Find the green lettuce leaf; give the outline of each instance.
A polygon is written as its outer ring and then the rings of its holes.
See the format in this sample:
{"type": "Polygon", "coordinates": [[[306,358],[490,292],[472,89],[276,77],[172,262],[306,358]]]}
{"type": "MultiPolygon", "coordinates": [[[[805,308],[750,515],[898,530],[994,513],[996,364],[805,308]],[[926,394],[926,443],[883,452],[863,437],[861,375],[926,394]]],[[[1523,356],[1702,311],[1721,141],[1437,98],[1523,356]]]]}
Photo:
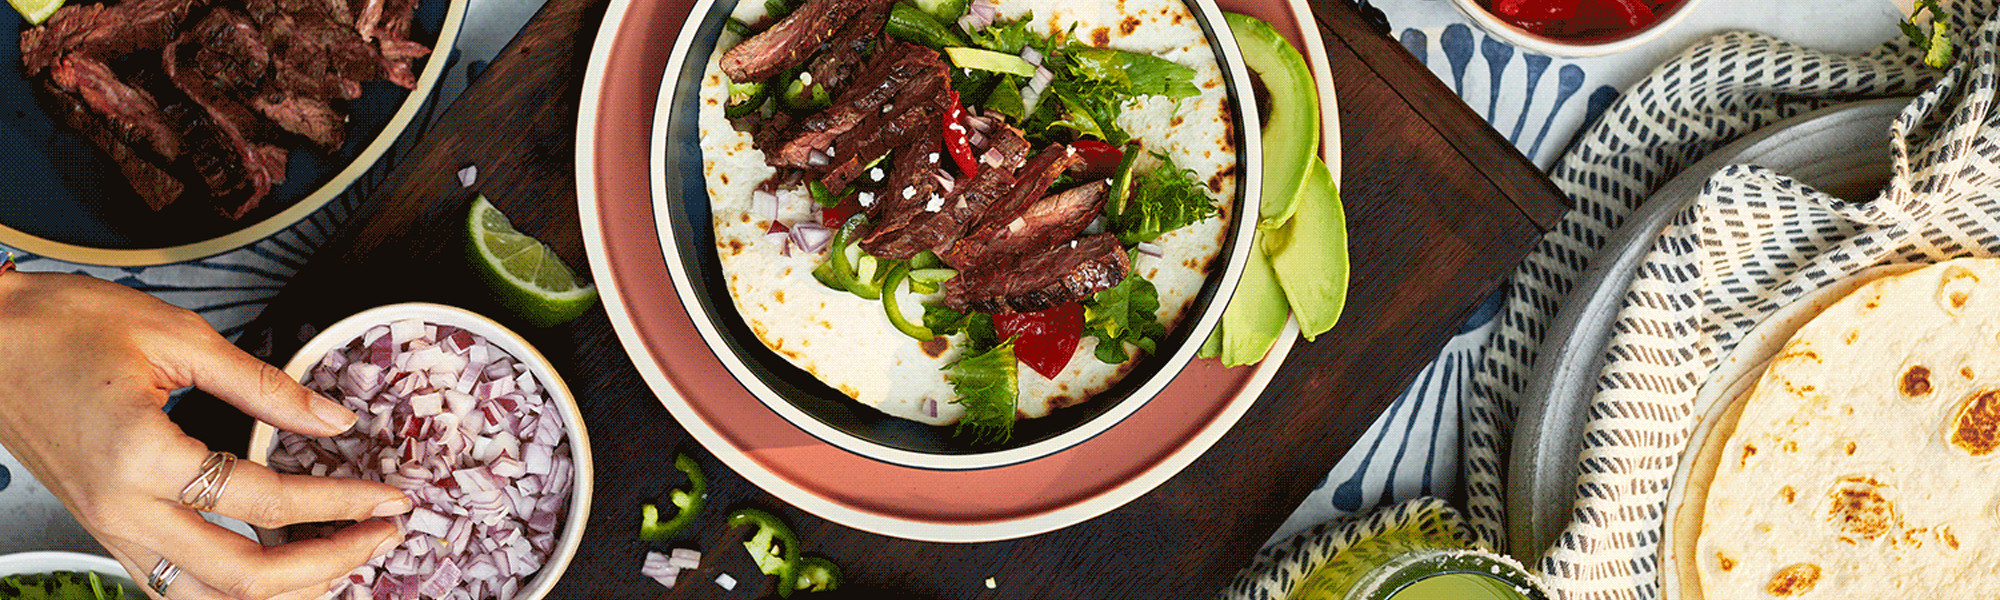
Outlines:
{"type": "Polygon", "coordinates": [[[957,434],[969,436],[975,443],[997,443],[1009,440],[1015,420],[1018,389],[1018,368],[1012,340],[1008,340],[982,353],[966,355],[948,366],[946,375],[958,397],[952,402],[964,406],[965,412],[958,423],[957,434]]]}
{"type": "Polygon", "coordinates": [[[1127,245],[1153,241],[1163,234],[1209,218],[1218,213],[1215,203],[1206,193],[1206,186],[1193,170],[1180,168],[1166,155],[1154,153],[1164,163],[1150,171],[1136,175],[1129,198],[1116,213],[1107,215],[1106,227],[1117,234],[1127,245]]]}
{"type": "Polygon", "coordinates": [[[1099,292],[1084,301],[1085,317],[1085,334],[1098,340],[1095,356],[1106,364],[1120,364],[1131,358],[1123,345],[1129,343],[1147,353],[1156,352],[1158,340],[1166,335],[1166,328],[1158,321],[1157,312],[1160,306],[1156,287],[1143,276],[1133,273],[1118,285],[1099,292]]]}

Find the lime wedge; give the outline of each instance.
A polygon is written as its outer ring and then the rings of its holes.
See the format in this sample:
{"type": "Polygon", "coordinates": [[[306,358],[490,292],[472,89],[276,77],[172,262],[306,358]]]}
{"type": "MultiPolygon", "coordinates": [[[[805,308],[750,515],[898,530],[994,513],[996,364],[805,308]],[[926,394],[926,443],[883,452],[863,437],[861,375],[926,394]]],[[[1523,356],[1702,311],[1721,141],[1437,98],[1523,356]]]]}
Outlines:
{"type": "Polygon", "coordinates": [[[39,26],[63,5],[63,0],[9,0],[10,4],[21,14],[30,26],[39,26]]]}
{"type": "Polygon", "coordinates": [[[501,304],[532,325],[538,327],[554,326],[575,318],[596,303],[599,294],[593,284],[579,279],[547,245],[516,230],[504,214],[482,196],[473,201],[466,222],[467,251],[475,269],[501,304]]]}

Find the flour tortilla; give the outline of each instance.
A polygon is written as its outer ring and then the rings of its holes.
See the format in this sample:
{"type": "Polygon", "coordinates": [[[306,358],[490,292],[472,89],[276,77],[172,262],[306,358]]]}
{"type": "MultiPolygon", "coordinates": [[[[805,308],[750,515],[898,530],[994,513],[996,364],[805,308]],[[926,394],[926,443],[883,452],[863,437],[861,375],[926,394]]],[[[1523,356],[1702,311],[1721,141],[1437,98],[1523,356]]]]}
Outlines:
{"type": "Polygon", "coordinates": [[[1708,489],[1694,560],[1704,598],[1989,598],[2000,582],[1993,558],[2000,555],[2000,451],[2000,297],[2000,260],[1965,258],[1869,282],[1816,317],[1783,347],[1749,396],[1708,489]]]}
{"type": "MultiPolygon", "coordinates": [[[[825,255],[796,252],[784,257],[764,235],[769,227],[771,206],[753,206],[753,190],[774,174],[748,133],[735,130],[723,115],[728,81],[718,67],[719,57],[739,40],[727,31],[708,62],[701,92],[701,145],[720,262],[738,311],[766,346],[850,398],[894,416],[937,425],[955,423],[963,413],[942,368],[958,358],[962,336],[953,338],[953,346],[933,356],[890,324],[880,303],[824,287],[810,275],[825,255]]],[[[1007,0],[1001,4],[999,22],[1015,21],[1030,16],[1048,33],[1072,30],[1083,43],[1158,56],[1193,68],[1200,95],[1180,100],[1149,96],[1129,103],[1117,122],[1149,151],[1166,154],[1210,183],[1209,191],[1221,209],[1219,216],[1160,237],[1163,257],[1138,256],[1133,270],[1156,284],[1161,302],[1160,321],[1171,328],[1186,314],[1222,247],[1236,190],[1236,157],[1226,87],[1207,40],[1192,14],[1179,0],[1007,0]]],[[[1025,418],[1042,417],[1057,408],[1078,403],[1109,388],[1134,366],[1139,354],[1131,347],[1132,362],[1110,366],[1094,358],[1095,340],[1086,336],[1064,371],[1052,380],[1022,366],[1017,412],[1025,418]]],[[[789,223],[807,219],[811,200],[801,192],[781,192],[777,200],[778,219],[789,223]]],[[[739,2],[734,17],[749,23],[763,17],[763,2],[739,2]]],[[[915,317],[929,297],[905,295],[900,304],[915,317]]]]}

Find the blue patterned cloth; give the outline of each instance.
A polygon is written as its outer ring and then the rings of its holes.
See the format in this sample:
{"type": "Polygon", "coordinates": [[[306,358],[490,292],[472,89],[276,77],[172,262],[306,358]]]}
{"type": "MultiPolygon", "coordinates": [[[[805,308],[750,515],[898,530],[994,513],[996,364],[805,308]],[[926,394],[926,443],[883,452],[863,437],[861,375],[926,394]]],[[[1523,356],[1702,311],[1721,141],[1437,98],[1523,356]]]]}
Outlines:
{"type": "MultiPolygon", "coordinates": [[[[1535,164],[1548,169],[1569,149],[1576,134],[1598,119],[1626,88],[1687,45],[1721,31],[1747,29],[1763,31],[1819,50],[1857,52],[1875,47],[1896,33],[1900,15],[1889,2],[1826,3],[1814,0],[1767,0],[1755,3],[1709,0],[1695,6],[1687,19],[1652,42],[1621,54],[1581,59],[1554,57],[1522,50],[1473,26],[1448,0],[1372,0],[1389,17],[1393,36],[1535,164]]],[[[1267,541],[1267,549],[1325,522],[1424,495],[1455,496],[1461,482],[1460,411],[1472,377],[1471,364],[1494,330],[1493,318],[1505,293],[1495,293],[1344,456],[1328,458],[1334,465],[1318,488],[1312,492],[1267,541]]]]}

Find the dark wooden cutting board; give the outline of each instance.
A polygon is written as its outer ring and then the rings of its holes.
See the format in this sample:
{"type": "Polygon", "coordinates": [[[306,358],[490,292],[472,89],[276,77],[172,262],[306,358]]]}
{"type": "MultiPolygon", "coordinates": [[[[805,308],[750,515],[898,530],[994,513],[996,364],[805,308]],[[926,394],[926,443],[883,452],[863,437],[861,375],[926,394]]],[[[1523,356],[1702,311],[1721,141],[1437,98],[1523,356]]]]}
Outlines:
{"type": "MultiPolygon", "coordinates": [[[[708,471],[711,507],[762,506],[793,523],[807,548],[844,566],[851,584],[897,597],[974,598],[1194,598],[1211,596],[1241,567],[1335,462],[1564,210],[1564,203],[1550,182],[1394,41],[1372,30],[1345,0],[1315,2],[1341,107],[1343,194],[1351,239],[1353,284],[1345,315],[1332,334],[1299,345],[1258,402],[1210,451],[1159,488],[1103,516],[1055,532],[1011,541],[976,544],[933,544],[889,538],[839,526],[785,505],[728,470],[699,447],[654,397],[623,351],[602,307],[558,329],[535,329],[507,320],[554,362],[580,400],[596,455],[596,497],[581,551],[552,598],[757,597],[765,588],[713,508],[695,529],[707,567],[726,570],[745,582],[733,593],[713,585],[714,571],[688,575],[671,591],[636,574],[646,546],[636,539],[639,506],[679,481],[670,464],[675,451],[691,452],[708,471]]],[[[379,187],[348,228],[319,251],[241,337],[240,345],[280,364],[318,328],[366,308],[401,301],[434,301],[501,316],[465,266],[458,230],[474,192],[490,198],[522,229],[551,244],[573,267],[587,266],[578,222],[572,150],[584,64],[606,5],[603,0],[552,0],[379,187]],[[475,189],[461,189],[454,173],[476,163],[480,174],[475,189]]],[[[243,451],[249,419],[211,400],[190,399],[174,412],[174,419],[216,448],[243,451]]]]}

